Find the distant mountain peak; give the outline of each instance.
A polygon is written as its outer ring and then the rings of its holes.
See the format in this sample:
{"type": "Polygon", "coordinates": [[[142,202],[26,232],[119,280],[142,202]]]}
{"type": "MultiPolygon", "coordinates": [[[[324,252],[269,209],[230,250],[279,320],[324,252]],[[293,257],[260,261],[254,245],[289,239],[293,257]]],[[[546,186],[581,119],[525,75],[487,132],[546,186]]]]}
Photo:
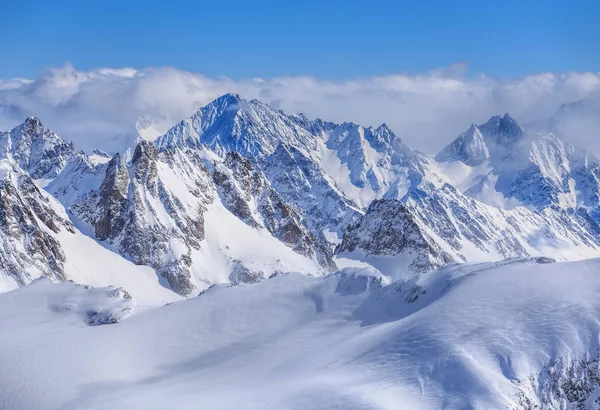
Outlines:
{"type": "Polygon", "coordinates": [[[8,132],[0,133],[0,156],[11,159],[17,163],[22,169],[27,171],[34,179],[55,177],[62,170],[68,158],[75,153],[74,144],[65,141],[49,129],[44,126],[38,117],[30,116],[25,121],[8,132]]]}
{"type": "Polygon", "coordinates": [[[524,132],[523,128],[507,113],[502,116],[493,116],[484,124],[478,127],[484,137],[493,139],[498,144],[504,144],[511,143],[519,139],[523,136],[524,132]]]}
{"type": "Polygon", "coordinates": [[[447,146],[436,156],[436,160],[442,162],[458,160],[468,165],[475,166],[490,158],[489,151],[482,135],[478,127],[472,124],[467,131],[461,134],[457,139],[447,146]]]}

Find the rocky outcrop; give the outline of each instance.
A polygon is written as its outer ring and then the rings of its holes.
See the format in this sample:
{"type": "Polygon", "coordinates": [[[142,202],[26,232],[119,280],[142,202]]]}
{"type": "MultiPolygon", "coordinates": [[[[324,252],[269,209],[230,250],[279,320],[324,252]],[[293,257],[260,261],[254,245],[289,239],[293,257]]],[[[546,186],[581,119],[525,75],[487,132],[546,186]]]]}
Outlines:
{"type": "Polygon", "coordinates": [[[0,270],[4,271],[20,285],[25,285],[33,279],[40,276],[45,276],[57,280],[65,280],[64,264],[66,260],[59,241],[55,238],[54,234],[64,231],[74,233],[74,228],[70,221],[56,208],[56,204],[42,192],[28,175],[23,175],[16,172],[9,172],[0,183],[0,270]]]}
{"type": "Polygon", "coordinates": [[[204,213],[206,205],[212,201],[208,183],[209,174],[199,158],[191,156],[190,161],[183,164],[175,164],[171,152],[160,155],[152,143],[142,142],[135,149],[130,167],[122,159],[117,153],[109,162],[104,180],[99,190],[90,192],[83,201],[73,206],[72,211],[75,215],[92,226],[98,239],[109,243],[121,253],[131,258],[135,263],[151,266],[159,272],[176,292],[185,295],[191,293],[195,288],[190,270],[191,261],[191,250],[200,248],[200,243],[204,238],[204,213]],[[159,174],[159,162],[164,165],[192,165],[185,171],[191,174],[189,180],[184,181],[189,194],[189,201],[184,202],[173,191],[165,177],[159,174]],[[177,257],[173,257],[171,248],[176,241],[180,245],[177,257]]]}
{"type": "Polygon", "coordinates": [[[600,356],[592,357],[584,357],[573,360],[565,357],[554,360],[543,368],[540,372],[522,380],[515,380],[517,393],[515,395],[515,400],[518,404],[517,408],[525,410],[558,408],[565,409],[596,409],[600,407],[600,356]]]}
{"type": "Polygon", "coordinates": [[[336,266],[332,259],[332,253],[324,237],[317,238],[305,225],[301,214],[292,206],[286,202],[272,186],[262,173],[255,171],[249,160],[235,152],[231,152],[226,155],[225,162],[214,165],[213,178],[223,203],[230,211],[251,226],[265,228],[275,237],[300,254],[316,260],[328,271],[334,271],[336,266]]]}
{"type": "Polygon", "coordinates": [[[409,272],[424,272],[457,261],[438,244],[426,233],[410,210],[401,202],[397,200],[377,200],[372,202],[364,216],[355,224],[348,227],[344,234],[342,242],[336,250],[337,253],[360,251],[368,255],[389,256],[410,255],[408,266],[409,272]]]}
{"type": "Polygon", "coordinates": [[[14,160],[22,170],[26,171],[33,179],[47,179],[56,177],[62,170],[66,163],[75,152],[72,142],[66,142],[56,134],[44,126],[38,118],[29,116],[24,123],[5,133],[0,133],[0,158],[8,158],[14,160]]]}

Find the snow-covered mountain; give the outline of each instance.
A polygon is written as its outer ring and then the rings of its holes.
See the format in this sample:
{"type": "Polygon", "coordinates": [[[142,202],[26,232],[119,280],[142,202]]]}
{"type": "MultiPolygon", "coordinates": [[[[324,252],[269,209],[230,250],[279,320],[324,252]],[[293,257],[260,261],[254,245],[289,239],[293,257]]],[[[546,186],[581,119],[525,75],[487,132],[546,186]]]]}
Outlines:
{"type": "Polygon", "coordinates": [[[44,127],[39,119],[34,117],[29,117],[20,125],[9,132],[0,133],[0,158],[10,158],[23,170],[27,172],[33,179],[51,179],[57,176],[65,166],[66,160],[74,154],[74,147],[72,143],[66,142],[49,129],[44,127]]]}
{"type": "Polygon", "coordinates": [[[507,114],[471,127],[434,158],[410,148],[384,124],[374,128],[285,114],[259,101],[227,93],[151,142],[137,139],[135,147],[125,153],[81,152],[32,117],[11,131],[0,134],[0,293],[0,324],[0,356],[0,408],[29,409],[52,403],[61,408],[196,408],[200,397],[206,408],[535,408],[596,409],[600,390],[598,381],[597,260],[552,263],[600,257],[600,159],[591,152],[565,143],[553,134],[528,132],[507,114]]]}
{"type": "Polygon", "coordinates": [[[494,117],[481,126],[473,125],[439,153],[436,158],[454,185],[467,195],[486,203],[506,208],[524,205],[539,210],[553,207],[575,210],[584,207],[596,218],[596,210],[600,204],[600,160],[597,155],[587,150],[565,143],[554,134],[527,132],[507,114],[502,117],[494,117]]]}
{"type": "MultiPolygon", "coordinates": [[[[374,128],[350,123],[336,124],[304,116],[286,114],[256,100],[248,101],[237,95],[227,94],[213,101],[151,143],[141,140],[130,154],[110,156],[98,150],[87,156],[43,126],[39,119],[30,118],[10,132],[2,134],[5,168],[14,169],[21,179],[30,179],[61,203],[53,202],[57,211],[77,234],[86,234],[106,252],[112,252],[129,261],[152,268],[168,288],[183,296],[195,295],[215,283],[255,282],[287,270],[322,276],[342,266],[371,263],[391,278],[438,268],[448,263],[501,260],[506,258],[549,255],[558,260],[579,259],[600,255],[600,229],[594,219],[599,199],[600,161],[590,152],[567,145],[555,136],[528,133],[507,114],[479,126],[472,125],[434,159],[407,146],[384,124],[374,128]],[[405,228],[417,235],[407,245],[405,228]]],[[[62,279],[72,279],[58,268],[65,261],[58,241],[56,269],[38,267],[35,275],[17,278],[21,285],[42,274],[62,279]]],[[[10,245],[32,246],[29,230],[10,245]]],[[[16,184],[15,194],[24,195],[16,184]]]]}

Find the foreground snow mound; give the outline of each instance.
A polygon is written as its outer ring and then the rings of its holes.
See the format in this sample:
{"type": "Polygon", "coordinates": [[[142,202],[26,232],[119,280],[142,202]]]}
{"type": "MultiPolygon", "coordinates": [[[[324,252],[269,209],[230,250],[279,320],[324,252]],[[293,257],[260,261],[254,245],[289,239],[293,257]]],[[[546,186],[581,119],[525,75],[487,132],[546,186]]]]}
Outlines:
{"type": "Polygon", "coordinates": [[[130,294],[122,288],[108,287],[96,288],[86,285],[80,285],[70,282],[56,283],[44,277],[37,279],[17,292],[9,292],[1,296],[1,304],[9,306],[13,303],[21,303],[16,300],[22,297],[25,302],[22,306],[25,310],[12,318],[3,316],[2,320],[7,321],[10,327],[21,321],[26,322],[30,314],[34,314],[38,318],[56,324],[60,322],[72,324],[77,326],[83,323],[93,326],[118,323],[129,314],[135,303],[130,294]]]}
{"type": "MultiPolygon", "coordinates": [[[[89,290],[70,284],[37,283],[0,296],[0,329],[11,329],[0,333],[0,408],[21,409],[41,408],[86,409],[174,408],[247,409],[394,409],[535,408],[596,409],[600,371],[597,363],[600,329],[600,274],[600,260],[560,263],[537,259],[522,259],[490,264],[458,265],[392,282],[373,269],[347,269],[323,278],[283,273],[265,282],[244,286],[213,286],[198,297],[130,316],[116,326],[87,326],[81,313],[88,311],[89,290]],[[56,309],[68,304],[73,310],[56,309]]],[[[93,306],[107,306],[107,293],[93,295],[103,302],[93,306]]]]}

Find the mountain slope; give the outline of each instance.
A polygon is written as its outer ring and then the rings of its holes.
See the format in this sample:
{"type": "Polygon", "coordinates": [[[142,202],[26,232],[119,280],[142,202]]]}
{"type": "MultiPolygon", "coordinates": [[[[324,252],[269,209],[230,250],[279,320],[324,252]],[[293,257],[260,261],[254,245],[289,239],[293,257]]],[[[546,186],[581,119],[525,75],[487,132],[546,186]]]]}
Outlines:
{"type": "Polygon", "coordinates": [[[65,210],[60,203],[39,188],[31,178],[15,167],[7,168],[7,162],[0,162],[0,275],[0,292],[23,286],[40,277],[45,277],[60,281],[70,280],[97,286],[114,286],[125,287],[142,305],[159,305],[179,299],[177,295],[162,285],[153,270],[142,266],[137,266],[118,255],[104,248],[92,239],[82,234],[71,222],[65,210]]]}
{"type": "MultiPolygon", "coordinates": [[[[574,148],[554,136],[528,133],[509,115],[492,117],[486,124],[471,127],[434,159],[408,147],[384,124],[376,128],[349,123],[336,124],[304,116],[286,114],[256,100],[249,101],[229,93],[213,101],[151,143],[142,140],[130,154],[110,156],[97,150],[91,156],[77,151],[33,117],[3,136],[7,166],[30,178],[61,202],[77,229],[100,243],[104,249],[156,270],[164,284],[181,295],[192,296],[214,284],[255,282],[287,270],[320,275],[336,270],[336,261],[345,264],[373,263],[391,278],[436,268],[448,263],[491,261],[517,257],[550,255],[559,261],[600,255],[600,229],[596,222],[600,188],[600,160],[589,152],[574,148]],[[401,231],[389,230],[389,225],[410,226],[420,239],[405,249],[401,231]]],[[[24,284],[41,272],[65,280],[60,264],[65,262],[57,242],[56,261],[50,266],[32,268],[38,273],[17,283],[24,284]]],[[[12,242],[12,249],[26,249],[32,243],[28,232],[12,242]]],[[[35,262],[30,259],[17,268],[22,271],[35,262]]]]}
{"type": "Polygon", "coordinates": [[[425,196],[413,195],[403,203],[396,200],[381,200],[373,202],[364,216],[346,230],[341,244],[336,250],[336,259],[341,266],[368,263],[392,278],[402,277],[413,272],[425,272],[452,263],[494,261],[513,258],[546,256],[561,261],[596,257],[600,251],[600,227],[582,208],[578,213],[555,209],[534,211],[521,207],[510,210],[504,210],[483,204],[462,194],[449,184],[429,195],[425,196]]]}
{"type": "Polygon", "coordinates": [[[264,179],[239,157],[231,156],[224,162],[209,152],[158,151],[151,143],[142,142],[136,147],[131,164],[127,165],[119,155],[115,155],[108,164],[105,177],[99,189],[90,191],[83,200],[71,207],[72,214],[90,226],[96,238],[137,263],[154,267],[175,291],[183,295],[195,294],[214,283],[264,279],[279,271],[295,270],[307,273],[317,273],[335,269],[329,252],[303,227],[300,216],[282,200],[264,179]],[[249,258],[244,247],[258,253],[249,258]]]}

